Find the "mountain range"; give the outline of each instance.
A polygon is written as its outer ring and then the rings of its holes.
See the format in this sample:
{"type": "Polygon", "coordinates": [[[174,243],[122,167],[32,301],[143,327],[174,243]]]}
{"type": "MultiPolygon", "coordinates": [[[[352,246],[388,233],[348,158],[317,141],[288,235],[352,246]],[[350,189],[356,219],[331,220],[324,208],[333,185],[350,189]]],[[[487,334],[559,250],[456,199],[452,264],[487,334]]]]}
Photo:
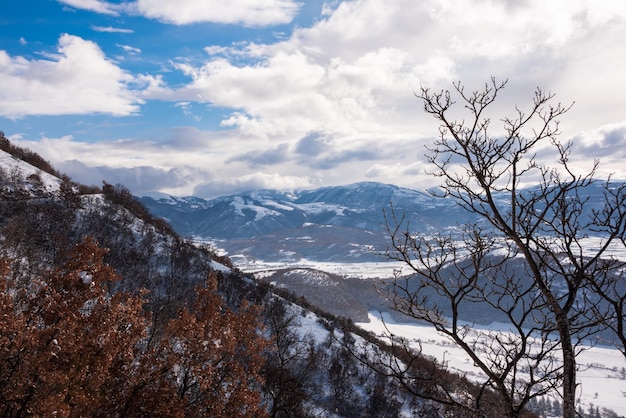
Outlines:
{"type": "MultiPolygon", "coordinates": [[[[331,313],[358,321],[367,321],[369,311],[389,311],[388,303],[366,277],[387,280],[402,266],[384,256],[390,244],[389,234],[385,228],[385,221],[394,213],[413,234],[460,233],[460,225],[471,221],[488,228],[484,220],[460,207],[454,199],[440,197],[435,189],[432,193],[372,182],[363,182],[348,185],[289,192],[273,190],[259,190],[207,200],[197,197],[176,197],[156,192],[139,199],[155,216],[165,218],[177,232],[194,240],[207,242],[225,252],[238,268],[257,277],[306,298],[314,304],[331,313]]],[[[592,216],[591,210],[599,210],[602,200],[600,184],[592,184],[584,190],[590,203],[584,216],[592,216]]],[[[500,319],[495,313],[487,309],[463,313],[466,319],[478,323],[487,324],[500,319]]],[[[496,199],[499,205],[507,206],[507,196],[497,194],[496,199]]],[[[590,248],[600,242],[589,239],[590,248]]]]}
{"type": "Polygon", "coordinates": [[[262,260],[268,262],[281,262],[296,263],[303,259],[318,261],[351,262],[382,261],[381,254],[388,246],[388,237],[384,229],[385,213],[389,214],[392,204],[396,213],[404,215],[414,231],[425,233],[454,228],[455,223],[468,221],[472,217],[451,200],[436,197],[425,192],[403,188],[397,186],[372,182],[362,182],[343,186],[326,187],[313,190],[294,191],[289,193],[273,190],[259,190],[207,200],[196,197],[177,197],[156,193],[141,197],[140,201],[154,214],[167,220],[181,235],[214,242],[220,248],[226,251],[230,257],[262,260]]]}
{"type": "MultiPolygon", "coordinates": [[[[293,264],[306,260],[320,262],[355,263],[384,261],[383,255],[389,244],[389,237],[385,227],[385,216],[390,217],[392,207],[395,214],[412,233],[431,234],[442,232],[456,233],[458,225],[473,222],[484,224],[485,220],[459,206],[455,199],[441,197],[437,194],[373,182],[363,182],[348,185],[289,192],[273,190],[258,190],[206,200],[198,197],[176,197],[160,193],[154,193],[141,197],[140,201],[154,214],[167,220],[179,234],[201,241],[209,241],[226,252],[232,258],[246,264],[254,260],[293,264]]],[[[583,190],[592,204],[585,205],[590,217],[592,210],[600,210],[603,198],[600,184],[592,184],[583,190]]],[[[495,196],[498,204],[507,205],[507,195],[495,196]]]]}

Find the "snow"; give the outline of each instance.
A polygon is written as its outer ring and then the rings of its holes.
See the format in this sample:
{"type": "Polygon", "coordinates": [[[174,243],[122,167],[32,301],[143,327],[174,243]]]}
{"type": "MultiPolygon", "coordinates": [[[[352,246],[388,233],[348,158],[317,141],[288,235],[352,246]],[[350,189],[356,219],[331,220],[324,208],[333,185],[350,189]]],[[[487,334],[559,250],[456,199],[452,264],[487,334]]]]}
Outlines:
{"type": "Polygon", "coordinates": [[[223,264],[220,263],[214,260],[211,260],[210,263],[211,268],[214,270],[219,271],[223,273],[230,273],[231,271],[231,269],[223,264]]]}
{"type": "Polygon", "coordinates": [[[91,284],[93,278],[91,274],[85,271],[81,271],[79,274],[79,278],[80,278],[82,284],[87,285],[91,284]]]}
{"type": "MultiPolygon", "coordinates": [[[[587,410],[591,404],[600,407],[608,408],[621,415],[626,416],[626,359],[618,350],[606,347],[597,347],[585,346],[583,351],[578,355],[577,359],[580,369],[577,373],[579,385],[578,397],[580,406],[587,410]]],[[[416,347],[418,340],[421,344],[422,352],[427,355],[447,363],[452,370],[465,374],[471,379],[478,379],[482,376],[481,372],[464,352],[446,337],[440,334],[431,326],[409,323],[398,323],[391,320],[388,314],[383,314],[382,318],[377,314],[369,313],[369,323],[357,323],[357,325],[380,336],[388,335],[387,329],[394,334],[415,341],[416,347]]],[[[498,323],[483,331],[502,329],[498,323]]],[[[482,329],[475,328],[478,334],[482,329]]]]}
{"type": "Polygon", "coordinates": [[[239,216],[244,216],[244,210],[251,210],[256,212],[255,221],[259,221],[258,220],[268,216],[278,216],[281,214],[275,210],[252,204],[248,204],[242,197],[238,196],[233,199],[231,205],[239,216]]]}
{"type": "Polygon", "coordinates": [[[241,262],[238,262],[238,267],[243,271],[253,273],[257,273],[270,270],[277,270],[289,268],[315,269],[334,274],[341,275],[345,277],[369,279],[387,277],[392,277],[394,272],[406,266],[403,262],[364,262],[348,263],[330,262],[309,260],[304,258],[295,263],[291,262],[267,262],[260,260],[252,260],[242,257],[241,262]]]}
{"type": "MultiPolygon", "coordinates": [[[[302,210],[311,214],[316,214],[328,212],[335,212],[335,215],[339,216],[343,216],[345,211],[350,209],[341,205],[317,202],[311,203],[305,203],[297,204],[298,207],[302,209],[302,210]]],[[[354,212],[361,212],[358,210],[351,209],[354,212]]]]}
{"type": "Polygon", "coordinates": [[[0,167],[4,169],[9,174],[13,171],[20,174],[22,178],[26,179],[32,175],[38,175],[41,179],[44,188],[49,192],[55,192],[59,190],[61,181],[60,179],[41,170],[27,163],[12,156],[4,151],[0,150],[0,167]]]}
{"type": "MultiPolygon", "coordinates": [[[[587,237],[580,240],[583,248],[583,252],[585,256],[592,256],[597,254],[598,250],[603,246],[607,239],[600,237],[587,237]]],[[[617,240],[612,243],[607,249],[605,256],[610,256],[622,261],[626,262],[626,252],[624,246],[621,242],[617,240]]]]}
{"type": "Polygon", "coordinates": [[[268,207],[272,207],[278,210],[288,211],[292,211],[295,210],[294,207],[285,205],[272,200],[267,199],[263,199],[260,203],[268,207]]]}

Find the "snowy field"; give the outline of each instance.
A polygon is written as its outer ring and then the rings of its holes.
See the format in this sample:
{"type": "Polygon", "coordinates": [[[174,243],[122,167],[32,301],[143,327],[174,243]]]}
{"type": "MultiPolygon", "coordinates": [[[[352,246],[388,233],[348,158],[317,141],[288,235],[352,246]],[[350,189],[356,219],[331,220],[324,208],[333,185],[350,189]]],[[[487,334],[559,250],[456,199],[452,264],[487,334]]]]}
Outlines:
{"type": "MultiPolygon", "coordinates": [[[[250,258],[242,254],[230,254],[229,256],[241,271],[253,273],[290,268],[310,268],[347,277],[368,279],[375,278],[391,278],[397,270],[407,275],[411,272],[405,263],[389,261],[371,262],[330,262],[302,259],[298,261],[270,262],[250,258]]],[[[603,239],[598,237],[588,237],[581,241],[585,247],[582,252],[587,256],[593,256],[603,244],[603,239]]],[[[626,262],[626,252],[621,242],[614,242],[604,254],[626,262]]],[[[209,241],[203,241],[216,247],[216,243],[209,241]]],[[[495,250],[494,255],[500,251],[495,250]]]]}
{"type": "MultiPolygon", "coordinates": [[[[626,359],[619,351],[605,347],[589,347],[578,356],[580,369],[578,373],[580,405],[587,411],[590,405],[608,408],[623,416],[626,416],[626,359]]],[[[394,334],[421,341],[423,352],[441,361],[447,361],[450,367],[471,377],[479,377],[480,371],[475,367],[466,354],[445,337],[440,335],[430,326],[394,322],[385,315],[385,324],[394,334]]],[[[363,263],[334,263],[303,260],[297,263],[271,263],[258,261],[237,265],[245,272],[261,272],[287,268],[311,268],[348,277],[355,277],[365,279],[391,277],[394,271],[403,267],[402,263],[383,262],[363,263]]],[[[356,324],[381,336],[386,331],[379,315],[369,314],[370,322],[356,324]]],[[[623,257],[623,251],[615,251],[614,255],[623,257]]]]}
{"type": "MultiPolygon", "coordinates": [[[[580,368],[578,372],[579,390],[579,404],[587,411],[590,405],[608,408],[623,416],[626,416],[626,361],[621,353],[614,349],[599,347],[589,347],[578,356],[578,361],[580,368]]],[[[481,372],[461,349],[456,347],[450,340],[436,332],[433,328],[428,326],[393,322],[388,315],[384,315],[384,324],[379,315],[370,313],[369,317],[370,323],[358,323],[357,325],[380,336],[386,335],[385,325],[394,334],[421,342],[423,353],[439,360],[447,362],[451,369],[466,374],[470,378],[479,378],[481,372]]]]}
{"type": "Polygon", "coordinates": [[[388,278],[393,276],[395,270],[401,269],[405,267],[404,263],[396,262],[371,262],[349,263],[340,263],[313,261],[304,259],[295,263],[283,262],[266,262],[258,260],[251,261],[235,256],[230,256],[233,260],[239,269],[245,272],[254,273],[269,271],[274,271],[287,268],[309,268],[318,270],[351,278],[361,278],[365,279],[380,278],[388,278]]]}

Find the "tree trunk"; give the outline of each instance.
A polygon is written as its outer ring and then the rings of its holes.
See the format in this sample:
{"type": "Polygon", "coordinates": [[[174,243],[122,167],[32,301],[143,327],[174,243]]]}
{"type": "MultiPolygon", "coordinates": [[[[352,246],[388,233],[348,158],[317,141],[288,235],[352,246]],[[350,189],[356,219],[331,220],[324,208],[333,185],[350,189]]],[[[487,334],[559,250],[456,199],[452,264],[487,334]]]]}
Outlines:
{"type": "Polygon", "coordinates": [[[563,401],[563,418],[576,418],[576,360],[569,327],[569,320],[565,314],[561,312],[557,318],[557,325],[561,339],[561,343],[563,366],[563,387],[562,391],[563,401]]]}

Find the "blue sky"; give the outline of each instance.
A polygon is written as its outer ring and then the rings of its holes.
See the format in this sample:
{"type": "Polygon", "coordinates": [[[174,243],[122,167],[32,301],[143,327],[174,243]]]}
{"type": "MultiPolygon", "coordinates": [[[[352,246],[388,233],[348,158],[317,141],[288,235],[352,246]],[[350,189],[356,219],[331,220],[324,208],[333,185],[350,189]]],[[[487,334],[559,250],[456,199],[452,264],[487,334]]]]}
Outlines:
{"type": "Polygon", "coordinates": [[[414,93],[422,85],[443,89],[460,80],[472,89],[479,88],[492,76],[509,81],[496,110],[510,115],[516,105],[528,109],[536,86],[554,93],[564,103],[576,102],[571,111],[561,118],[562,140],[574,141],[573,165],[583,171],[598,157],[602,163],[600,174],[626,178],[626,47],[626,2],[619,0],[537,0],[515,1],[465,0],[356,0],[352,1],[222,0],[25,0],[5,3],[0,18],[0,127],[13,142],[33,149],[76,180],[87,184],[122,183],[138,194],[156,190],[178,195],[218,196],[256,188],[301,189],[368,180],[385,182],[418,189],[433,186],[437,180],[426,174],[425,148],[438,132],[436,122],[424,115],[414,93]]]}

